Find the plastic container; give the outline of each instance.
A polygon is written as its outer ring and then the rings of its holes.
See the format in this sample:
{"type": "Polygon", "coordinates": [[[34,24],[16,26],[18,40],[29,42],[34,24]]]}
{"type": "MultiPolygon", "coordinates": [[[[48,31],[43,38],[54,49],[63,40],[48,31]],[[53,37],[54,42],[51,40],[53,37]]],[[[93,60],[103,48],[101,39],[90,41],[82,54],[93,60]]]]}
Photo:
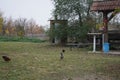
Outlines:
{"type": "Polygon", "coordinates": [[[110,52],[109,51],[109,43],[104,43],[103,46],[103,51],[106,53],[110,52]]]}

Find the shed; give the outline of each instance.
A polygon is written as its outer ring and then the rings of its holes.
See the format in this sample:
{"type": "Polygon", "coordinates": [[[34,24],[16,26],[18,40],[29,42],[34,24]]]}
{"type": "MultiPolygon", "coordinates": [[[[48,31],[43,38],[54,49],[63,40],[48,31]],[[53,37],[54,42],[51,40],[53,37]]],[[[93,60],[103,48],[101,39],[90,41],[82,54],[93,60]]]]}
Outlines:
{"type": "MultiPolygon", "coordinates": [[[[56,19],[58,20],[50,20],[50,28],[51,32],[53,32],[55,28],[62,27],[62,29],[65,29],[66,28],[68,24],[68,20],[60,20],[56,19]]],[[[59,36],[51,36],[50,39],[51,43],[60,44],[64,45],[67,41],[67,30],[66,33],[63,37],[59,38],[57,37],[59,36]]]]}

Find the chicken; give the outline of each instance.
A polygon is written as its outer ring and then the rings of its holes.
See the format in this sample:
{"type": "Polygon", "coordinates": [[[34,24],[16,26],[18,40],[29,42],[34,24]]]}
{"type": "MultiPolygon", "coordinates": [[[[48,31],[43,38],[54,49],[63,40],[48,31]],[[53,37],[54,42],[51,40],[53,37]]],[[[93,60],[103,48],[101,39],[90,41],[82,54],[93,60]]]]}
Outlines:
{"type": "Polygon", "coordinates": [[[9,62],[11,59],[7,56],[4,55],[4,56],[1,57],[5,60],[3,61],[9,62]]]}
{"type": "Polygon", "coordinates": [[[62,60],[64,57],[64,53],[65,51],[64,48],[60,54],[60,59],[62,60]]]}

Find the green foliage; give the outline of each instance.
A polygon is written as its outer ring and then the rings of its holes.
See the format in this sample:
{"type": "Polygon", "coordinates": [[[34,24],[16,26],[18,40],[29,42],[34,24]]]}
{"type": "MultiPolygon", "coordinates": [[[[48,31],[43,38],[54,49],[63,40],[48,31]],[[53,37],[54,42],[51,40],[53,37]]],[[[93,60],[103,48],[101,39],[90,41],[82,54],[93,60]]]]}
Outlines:
{"type": "MultiPolygon", "coordinates": [[[[65,31],[67,31],[67,36],[71,38],[75,38],[77,42],[82,41],[84,41],[86,37],[88,32],[93,26],[94,21],[92,22],[92,17],[89,12],[91,3],[92,3],[92,0],[53,0],[55,6],[55,10],[54,10],[53,14],[58,16],[58,19],[67,19],[69,20],[69,24],[68,29],[67,27],[65,31]],[[88,20],[88,18],[91,18],[91,19],[88,20]]],[[[56,36],[58,32],[59,34],[59,36],[65,35],[64,29],[62,34],[61,32],[63,31],[59,31],[62,29],[57,29],[59,30],[56,30],[55,34],[56,36]]]]}
{"type": "Polygon", "coordinates": [[[87,33],[91,30],[91,26],[93,26],[87,22],[88,23],[84,22],[85,23],[81,26],[77,25],[79,26],[75,25],[77,26],[69,26],[68,31],[68,38],[69,36],[72,40],[76,39],[76,42],[82,42],[86,41],[87,35],[87,33]]]}
{"type": "Polygon", "coordinates": [[[114,10],[115,13],[119,13],[120,12],[120,8],[118,8],[114,10]]]}
{"type": "Polygon", "coordinates": [[[50,37],[54,37],[52,38],[56,37],[58,39],[69,37],[68,38],[74,39],[77,41],[75,42],[80,42],[80,41],[84,42],[87,37],[88,30],[89,32],[91,28],[91,26],[87,24],[82,25],[84,26],[63,26],[61,25],[56,28],[55,28],[51,30],[49,30],[49,33],[48,31],[50,37]]]}
{"type": "Polygon", "coordinates": [[[54,3],[55,9],[53,13],[54,15],[58,15],[58,18],[61,19],[68,19],[72,20],[79,19],[80,23],[86,15],[89,15],[90,5],[92,1],[93,0],[85,0],[87,1],[83,0],[52,0],[54,3]]]}
{"type": "Polygon", "coordinates": [[[57,27],[53,29],[53,35],[59,39],[66,37],[67,37],[67,26],[61,25],[57,26],[57,27]]]}
{"type": "Polygon", "coordinates": [[[4,36],[1,36],[0,38],[0,42],[31,42],[38,43],[45,42],[45,40],[35,39],[37,38],[33,38],[21,37],[23,38],[19,37],[10,37],[6,36],[8,37],[4,36]]]}
{"type": "Polygon", "coordinates": [[[79,26],[79,27],[76,33],[77,41],[80,42],[80,41],[84,42],[86,40],[88,31],[89,31],[90,26],[84,24],[83,26],[79,26]]]}

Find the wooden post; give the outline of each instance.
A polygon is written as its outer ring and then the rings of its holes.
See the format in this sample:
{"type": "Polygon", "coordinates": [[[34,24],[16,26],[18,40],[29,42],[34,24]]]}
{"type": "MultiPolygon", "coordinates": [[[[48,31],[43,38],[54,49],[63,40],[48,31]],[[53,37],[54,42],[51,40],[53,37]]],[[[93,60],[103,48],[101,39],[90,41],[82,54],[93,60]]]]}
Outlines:
{"type": "Polygon", "coordinates": [[[88,33],[88,35],[92,35],[93,37],[93,52],[96,52],[96,39],[97,35],[101,35],[101,33],[88,33]]]}
{"type": "Polygon", "coordinates": [[[96,52],[96,35],[93,35],[93,52],[96,52]]]}
{"type": "Polygon", "coordinates": [[[108,16],[107,18],[108,13],[107,12],[103,12],[103,20],[104,26],[103,30],[104,38],[104,43],[108,43],[108,16]]]}

